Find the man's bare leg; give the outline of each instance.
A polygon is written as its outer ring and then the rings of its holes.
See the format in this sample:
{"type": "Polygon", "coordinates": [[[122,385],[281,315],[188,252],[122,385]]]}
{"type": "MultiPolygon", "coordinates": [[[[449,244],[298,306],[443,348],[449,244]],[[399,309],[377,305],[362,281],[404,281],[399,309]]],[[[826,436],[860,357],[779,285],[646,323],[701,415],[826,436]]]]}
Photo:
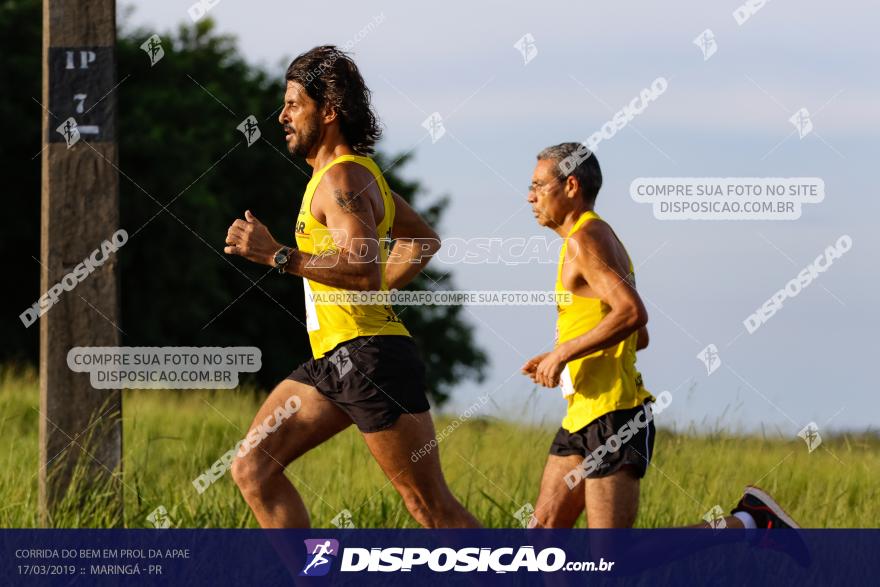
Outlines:
{"type": "Polygon", "coordinates": [[[640,485],[640,480],[630,466],[623,466],[613,474],[603,477],[585,479],[585,488],[588,528],[630,528],[634,523],[638,512],[640,485]]]}
{"type": "Polygon", "coordinates": [[[255,428],[277,409],[282,408],[292,395],[298,396],[301,402],[299,410],[243,457],[235,459],[232,464],[232,475],[242,494],[262,528],[309,528],[309,516],[301,497],[284,473],[285,467],[304,453],[327,440],[351,424],[349,417],[312,387],[292,380],[286,380],[277,385],[258,412],[250,428],[255,428]]]}
{"type": "MultiPolygon", "coordinates": [[[[613,474],[605,477],[586,480],[586,495],[588,524],[590,528],[630,528],[634,524],[638,511],[640,487],[640,481],[631,467],[625,466],[613,474]]],[[[742,522],[737,517],[730,516],[723,518],[723,524],[719,520],[714,527],[706,522],[687,527],[696,528],[743,528],[742,522]]]]}
{"type": "Polygon", "coordinates": [[[439,458],[439,447],[433,442],[433,449],[413,462],[412,458],[416,451],[435,440],[435,433],[430,411],[417,414],[402,414],[392,426],[384,430],[363,434],[366,443],[377,462],[402,498],[409,512],[418,523],[427,528],[461,527],[480,527],[480,523],[469,513],[453,495],[447,486],[441,470],[439,458]]]}
{"type": "Polygon", "coordinates": [[[549,455],[544,470],[538,497],[535,506],[535,512],[529,524],[529,528],[572,528],[585,508],[584,483],[582,479],[570,490],[563,477],[581,464],[583,458],[577,455],[564,456],[549,455]]]}

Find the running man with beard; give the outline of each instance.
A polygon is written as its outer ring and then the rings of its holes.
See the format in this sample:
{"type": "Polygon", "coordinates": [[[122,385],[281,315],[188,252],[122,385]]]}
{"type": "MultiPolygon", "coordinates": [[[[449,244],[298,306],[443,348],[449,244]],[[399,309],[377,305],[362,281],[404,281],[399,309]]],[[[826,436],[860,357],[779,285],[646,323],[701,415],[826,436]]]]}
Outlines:
{"type": "MultiPolygon", "coordinates": [[[[252,430],[294,396],[300,397],[302,407],[256,447],[232,462],[232,476],[262,528],[309,527],[310,520],[302,498],[283,472],[287,465],[354,423],[359,429],[371,453],[418,523],[426,527],[475,527],[480,526],[449,491],[441,471],[437,448],[414,462],[410,459],[416,449],[437,443],[426,394],[425,366],[407,329],[389,305],[314,304],[310,294],[334,294],[402,288],[416,276],[439,248],[438,235],[388,184],[370,155],[381,133],[364,80],[350,56],[332,46],[319,46],[295,58],[287,70],[284,103],[279,117],[290,154],[304,158],[313,169],[295,226],[296,249],[281,245],[249,210],[229,227],[224,251],[302,278],[306,295],[306,323],[313,356],[274,389],[253,420],[252,430]]],[[[327,475],[348,474],[328,469],[327,475]]]]}
{"type": "MultiPolygon", "coordinates": [[[[654,398],[643,386],[642,377],[636,368],[636,351],[648,346],[647,312],[635,286],[634,266],[625,248],[609,225],[593,209],[603,180],[596,156],[579,143],[562,143],[539,152],[527,199],[539,224],[555,231],[564,239],[557,272],[556,293],[571,295],[571,304],[559,303],[555,348],[524,363],[522,372],[544,387],[561,387],[567,402],[567,413],[552,444],[544,471],[530,527],[571,528],[585,509],[589,528],[632,527],[638,511],[640,484],[652,459],[655,432],[651,407],[654,398]]],[[[799,527],[765,491],[749,486],[731,516],[713,520],[711,527],[748,528],[795,528],[799,527]]]]}

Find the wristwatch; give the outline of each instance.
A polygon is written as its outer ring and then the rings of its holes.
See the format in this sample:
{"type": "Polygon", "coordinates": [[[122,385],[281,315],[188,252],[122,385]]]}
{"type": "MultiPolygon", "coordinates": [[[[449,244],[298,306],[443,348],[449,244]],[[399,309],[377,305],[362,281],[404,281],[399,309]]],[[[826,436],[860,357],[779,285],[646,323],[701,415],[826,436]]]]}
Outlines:
{"type": "Polygon", "coordinates": [[[285,273],[285,269],[290,259],[291,247],[283,246],[276,252],[273,259],[279,273],[283,274],[285,273]]]}

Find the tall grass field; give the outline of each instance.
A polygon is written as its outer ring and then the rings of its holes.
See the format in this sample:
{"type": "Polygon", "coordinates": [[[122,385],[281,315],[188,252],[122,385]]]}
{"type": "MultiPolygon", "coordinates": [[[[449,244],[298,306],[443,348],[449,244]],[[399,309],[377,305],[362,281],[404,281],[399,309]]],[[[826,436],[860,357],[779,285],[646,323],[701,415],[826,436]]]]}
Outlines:
{"type": "MultiPolygon", "coordinates": [[[[840,435],[827,439],[811,454],[800,438],[677,433],[659,427],[653,462],[642,484],[642,498],[637,526],[651,528],[693,524],[717,504],[727,511],[735,504],[745,484],[754,483],[771,492],[804,527],[880,527],[880,439],[875,435],[840,435]]],[[[146,517],[160,505],[166,509],[174,527],[256,527],[256,522],[227,472],[200,495],[192,481],[243,438],[262,397],[253,391],[214,391],[126,391],[123,399],[124,463],[122,478],[125,502],[122,524],[129,528],[152,527],[146,517]]],[[[534,501],[554,427],[534,427],[482,417],[456,421],[440,415],[435,422],[438,432],[448,429],[439,447],[444,472],[455,496],[488,527],[519,527],[515,512],[534,501]]],[[[355,527],[415,527],[398,496],[369,454],[357,430],[352,427],[290,466],[287,474],[303,496],[315,526],[328,527],[340,511],[349,510],[355,527]]],[[[0,452],[0,527],[38,527],[38,381],[33,371],[2,367],[0,374],[0,436],[6,441],[0,452]]],[[[51,523],[59,527],[109,526],[120,522],[102,502],[107,492],[80,475],[74,479],[76,497],[67,501],[51,523]]]]}

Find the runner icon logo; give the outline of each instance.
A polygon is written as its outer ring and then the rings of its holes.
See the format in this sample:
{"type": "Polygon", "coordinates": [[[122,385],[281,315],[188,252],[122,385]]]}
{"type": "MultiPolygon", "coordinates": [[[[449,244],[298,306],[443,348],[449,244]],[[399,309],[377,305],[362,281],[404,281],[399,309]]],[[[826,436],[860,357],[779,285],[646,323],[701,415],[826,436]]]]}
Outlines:
{"type": "Polygon", "coordinates": [[[339,550],[339,544],[337,540],[333,539],[304,539],[307,555],[306,563],[299,576],[323,576],[327,574],[332,566],[332,562],[338,554],[339,550]]]}

